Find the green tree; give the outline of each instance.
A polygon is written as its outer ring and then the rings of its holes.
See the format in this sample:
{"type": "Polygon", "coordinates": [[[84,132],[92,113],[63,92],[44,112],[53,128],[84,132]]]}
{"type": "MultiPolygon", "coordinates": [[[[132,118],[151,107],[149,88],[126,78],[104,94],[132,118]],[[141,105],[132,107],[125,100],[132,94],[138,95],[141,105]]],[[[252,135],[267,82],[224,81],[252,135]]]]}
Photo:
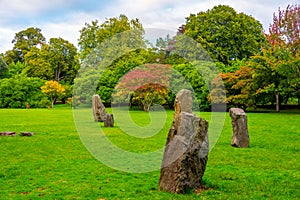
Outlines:
{"type": "Polygon", "coordinates": [[[40,103],[40,102],[44,96],[41,91],[40,87],[43,85],[44,81],[38,78],[29,78],[23,75],[16,75],[12,78],[8,78],[2,79],[0,81],[0,108],[25,108],[27,104],[31,107],[39,107],[40,103]]]}
{"type": "Polygon", "coordinates": [[[134,30],[137,35],[137,37],[143,37],[144,33],[144,29],[143,29],[142,25],[137,18],[135,19],[129,20],[125,15],[121,14],[118,18],[116,17],[107,19],[105,22],[99,25],[99,21],[92,21],[91,24],[86,23],[84,27],[80,30],[80,36],[78,44],[79,44],[80,58],[83,59],[90,53],[100,44],[106,39],[107,39],[119,33],[130,30],[134,30]]]}
{"type": "Polygon", "coordinates": [[[8,68],[8,72],[7,77],[10,78],[14,78],[12,77],[17,76],[23,74],[24,70],[25,70],[26,66],[25,64],[18,61],[19,62],[15,63],[14,62],[10,64],[9,64],[8,68]]]}
{"type": "Polygon", "coordinates": [[[41,34],[41,29],[37,28],[30,27],[15,34],[15,36],[12,42],[14,44],[13,49],[6,52],[5,59],[9,65],[11,62],[15,62],[21,61],[19,62],[24,62],[24,58],[27,53],[28,52],[29,52],[32,47],[39,47],[45,43],[46,41],[45,37],[41,34]]]}
{"type": "Polygon", "coordinates": [[[65,88],[60,84],[56,81],[48,81],[41,87],[41,91],[46,95],[49,97],[50,97],[51,101],[52,108],[54,108],[54,105],[57,99],[61,97],[65,94],[65,88]]]}
{"type": "Polygon", "coordinates": [[[49,56],[48,61],[49,61],[54,72],[54,79],[58,82],[62,80],[69,83],[73,83],[73,81],[77,73],[79,67],[79,63],[77,54],[77,50],[75,46],[66,40],[65,40],[61,38],[51,38],[49,42],[49,56]]]}
{"type": "Polygon", "coordinates": [[[200,12],[196,15],[192,14],[187,18],[185,27],[184,34],[191,37],[203,46],[203,47],[216,62],[221,62],[227,65],[231,64],[233,60],[248,58],[256,53],[260,51],[260,47],[265,41],[263,30],[261,23],[254,19],[254,18],[243,13],[238,13],[231,7],[223,5],[219,5],[214,7],[214,8],[205,12],[200,12]]]}
{"type": "Polygon", "coordinates": [[[0,79],[5,77],[6,76],[8,71],[8,67],[4,60],[3,61],[2,57],[0,57],[0,79]]]}
{"type": "Polygon", "coordinates": [[[44,80],[49,80],[54,79],[54,74],[50,61],[49,49],[49,45],[45,44],[46,45],[43,45],[41,49],[40,49],[36,47],[32,47],[29,52],[25,55],[25,59],[26,67],[23,72],[26,73],[28,77],[37,77],[44,80]]]}
{"type": "Polygon", "coordinates": [[[101,97],[104,103],[110,103],[113,90],[122,76],[135,67],[145,63],[149,57],[149,52],[145,50],[146,46],[144,38],[144,30],[138,19],[130,20],[124,15],[120,15],[120,18],[111,18],[105,21],[103,24],[99,25],[97,21],[85,25],[85,26],[81,31],[81,35],[79,40],[81,64],[81,69],[75,83],[76,96],[80,96],[81,101],[88,103],[91,103],[91,98],[95,91],[90,91],[96,88],[97,92],[101,97]]]}
{"type": "Polygon", "coordinates": [[[276,111],[280,112],[280,104],[287,101],[290,96],[296,96],[300,99],[300,73],[299,69],[300,57],[300,50],[299,46],[300,42],[300,30],[299,26],[300,22],[300,6],[289,6],[284,10],[279,10],[277,16],[274,12],[273,22],[270,26],[269,32],[266,36],[268,43],[265,47],[262,47],[262,51],[251,58],[249,66],[254,69],[254,81],[260,86],[255,93],[262,93],[266,95],[273,95],[276,103],[276,111]]]}
{"type": "Polygon", "coordinates": [[[75,77],[79,68],[79,64],[76,47],[68,41],[61,38],[51,38],[48,44],[43,45],[40,49],[36,47],[32,47],[25,57],[26,68],[26,72],[28,76],[33,77],[38,77],[45,80],[55,80],[59,82],[62,81],[69,84],[72,84],[75,77]]]}

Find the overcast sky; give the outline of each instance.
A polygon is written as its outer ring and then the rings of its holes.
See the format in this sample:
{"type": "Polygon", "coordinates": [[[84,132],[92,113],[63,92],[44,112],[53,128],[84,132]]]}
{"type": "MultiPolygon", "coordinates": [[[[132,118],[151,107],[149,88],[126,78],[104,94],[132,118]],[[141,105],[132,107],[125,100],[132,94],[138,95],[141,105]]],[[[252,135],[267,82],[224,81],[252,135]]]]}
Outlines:
{"type": "Polygon", "coordinates": [[[221,4],[233,7],[236,11],[245,13],[252,16],[261,22],[266,30],[272,21],[273,12],[277,12],[278,8],[284,9],[289,4],[299,4],[300,0],[292,0],[288,1],[282,0],[184,0],[105,0],[35,0],[0,0],[0,54],[12,48],[11,40],[13,40],[15,33],[30,27],[37,27],[42,29],[42,34],[46,37],[47,41],[51,38],[56,37],[61,37],[76,45],[79,37],[79,30],[84,26],[85,22],[90,22],[96,19],[102,22],[107,18],[114,17],[124,14],[130,18],[139,18],[145,29],[152,28],[176,31],[179,26],[185,23],[185,17],[187,17],[192,13],[196,14],[201,11],[205,11],[221,4]]]}

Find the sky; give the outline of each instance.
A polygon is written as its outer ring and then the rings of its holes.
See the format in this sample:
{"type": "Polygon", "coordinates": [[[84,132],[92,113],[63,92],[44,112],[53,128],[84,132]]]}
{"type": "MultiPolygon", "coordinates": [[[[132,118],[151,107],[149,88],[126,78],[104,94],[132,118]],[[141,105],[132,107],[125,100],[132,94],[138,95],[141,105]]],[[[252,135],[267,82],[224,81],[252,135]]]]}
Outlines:
{"type": "Polygon", "coordinates": [[[106,19],[113,17],[117,17],[121,14],[125,14],[129,19],[138,18],[146,30],[165,30],[161,36],[165,36],[168,33],[176,32],[177,28],[185,23],[185,18],[191,14],[196,14],[201,11],[206,11],[218,5],[228,5],[232,7],[238,12],[242,12],[253,17],[262,23],[265,30],[267,31],[273,17],[273,13],[278,11],[279,8],[284,9],[289,5],[300,4],[300,0],[200,0],[109,0],[51,0],[47,1],[43,0],[0,0],[0,53],[5,53],[5,51],[12,49],[13,45],[11,42],[17,32],[24,30],[30,27],[40,28],[47,41],[51,38],[60,37],[67,40],[77,46],[78,40],[80,35],[79,31],[84,27],[85,23],[90,23],[94,20],[98,20],[101,24],[106,19]]]}

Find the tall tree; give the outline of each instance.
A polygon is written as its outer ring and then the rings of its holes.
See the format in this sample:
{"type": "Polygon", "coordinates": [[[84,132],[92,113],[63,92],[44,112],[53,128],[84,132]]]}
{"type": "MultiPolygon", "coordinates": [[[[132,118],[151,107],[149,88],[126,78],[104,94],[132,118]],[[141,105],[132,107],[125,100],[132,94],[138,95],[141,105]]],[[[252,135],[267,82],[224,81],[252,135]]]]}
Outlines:
{"type": "Polygon", "coordinates": [[[257,93],[271,94],[274,95],[276,102],[276,109],[278,113],[280,110],[280,105],[282,101],[286,101],[291,96],[297,96],[300,100],[300,50],[299,46],[300,42],[300,6],[294,5],[296,6],[289,6],[284,10],[279,10],[277,16],[274,12],[273,18],[273,22],[270,26],[269,34],[265,35],[269,44],[262,48],[262,52],[257,54],[250,59],[250,65],[255,71],[254,79],[260,86],[257,91],[257,93]]]}
{"type": "Polygon", "coordinates": [[[32,47],[29,52],[25,55],[25,62],[26,66],[23,72],[25,72],[28,77],[37,77],[44,80],[53,80],[54,78],[54,74],[53,70],[49,61],[50,56],[49,55],[49,45],[45,44],[47,45],[43,45],[41,49],[40,49],[36,47],[32,47]]]}
{"type": "Polygon", "coordinates": [[[49,61],[54,72],[54,80],[58,81],[64,80],[67,82],[72,83],[77,73],[77,71],[79,67],[76,47],[68,41],[61,38],[51,38],[49,42],[49,61]]]}
{"type": "Polygon", "coordinates": [[[126,16],[121,14],[118,18],[116,17],[107,19],[104,23],[100,24],[96,19],[96,21],[92,21],[91,24],[86,23],[84,27],[80,30],[80,36],[78,44],[79,44],[80,58],[83,59],[101,43],[106,39],[107,39],[119,33],[130,30],[135,30],[137,34],[138,37],[142,37],[144,33],[144,29],[143,29],[142,25],[137,18],[135,19],[129,20],[126,16]]]}
{"type": "Polygon", "coordinates": [[[37,28],[30,27],[17,33],[12,41],[14,45],[12,50],[6,52],[6,61],[9,61],[9,65],[11,62],[15,62],[21,61],[19,62],[24,62],[24,58],[27,53],[28,52],[29,52],[32,47],[39,47],[45,43],[46,41],[45,37],[41,34],[41,29],[37,28]]]}
{"type": "Polygon", "coordinates": [[[122,76],[135,67],[145,63],[149,55],[147,50],[145,50],[146,47],[144,38],[144,30],[138,19],[129,20],[125,15],[121,15],[117,18],[113,18],[107,19],[104,23],[99,25],[97,20],[91,24],[86,24],[84,28],[81,31],[81,35],[79,40],[80,56],[83,66],[80,71],[80,76],[76,78],[75,86],[76,94],[89,103],[91,98],[95,91],[91,91],[91,88],[96,89],[102,100],[106,103],[110,103],[113,90],[122,76]]]}
{"type": "Polygon", "coordinates": [[[261,44],[265,42],[265,37],[263,33],[262,24],[252,17],[242,13],[238,13],[231,7],[223,5],[219,5],[214,7],[214,8],[205,12],[200,12],[196,15],[192,13],[187,19],[185,27],[184,34],[191,37],[203,46],[203,47],[215,61],[221,62],[226,65],[230,64],[234,60],[247,58],[260,51],[261,44]]]}
{"type": "Polygon", "coordinates": [[[273,15],[273,22],[270,26],[269,30],[269,34],[267,36],[270,45],[273,50],[279,52],[278,61],[278,73],[286,77],[286,86],[291,94],[291,96],[295,96],[298,97],[298,103],[300,107],[300,5],[288,5],[284,11],[279,9],[277,15],[275,12],[273,15]]]}
{"type": "Polygon", "coordinates": [[[25,58],[26,66],[27,64],[26,70],[27,76],[38,77],[45,80],[50,80],[63,81],[66,83],[72,84],[75,77],[79,68],[79,64],[76,47],[68,41],[61,38],[51,38],[48,44],[43,45],[40,49],[36,47],[32,47],[30,51],[26,54],[25,58]]]}

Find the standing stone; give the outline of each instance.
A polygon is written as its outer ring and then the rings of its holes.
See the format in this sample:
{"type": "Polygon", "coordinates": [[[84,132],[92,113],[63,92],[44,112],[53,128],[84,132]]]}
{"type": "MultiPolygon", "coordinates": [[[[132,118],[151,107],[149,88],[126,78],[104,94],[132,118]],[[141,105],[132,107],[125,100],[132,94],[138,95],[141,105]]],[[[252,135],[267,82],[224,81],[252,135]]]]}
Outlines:
{"type": "Polygon", "coordinates": [[[114,127],[114,119],[113,114],[107,114],[106,119],[105,121],[104,119],[104,127],[114,127]]]}
{"type": "Polygon", "coordinates": [[[229,111],[230,116],[232,121],[232,126],[233,130],[232,135],[231,146],[242,148],[246,148],[249,147],[249,138],[247,120],[247,116],[243,109],[237,108],[231,108],[229,111]]]}
{"type": "Polygon", "coordinates": [[[192,114],[192,96],[190,90],[182,90],[177,94],[174,106],[175,110],[173,123],[168,135],[162,165],[159,183],[159,190],[164,190],[173,193],[186,193],[188,189],[195,189],[200,188],[203,175],[205,170],[208,157],[209,148],[208,143],[208,122],[205,120],[192,114]]]}
{"type": "Polygon", "coordinates": [[[94,119],[95,122],[104,122],[104,126],[107,127],[113,127],[114,125],[114,119],[113,114],[108,114],[105,108],[105,107],[102,102],[99,95],[93,95],[92,100],[92,107],[94,119]]]}

